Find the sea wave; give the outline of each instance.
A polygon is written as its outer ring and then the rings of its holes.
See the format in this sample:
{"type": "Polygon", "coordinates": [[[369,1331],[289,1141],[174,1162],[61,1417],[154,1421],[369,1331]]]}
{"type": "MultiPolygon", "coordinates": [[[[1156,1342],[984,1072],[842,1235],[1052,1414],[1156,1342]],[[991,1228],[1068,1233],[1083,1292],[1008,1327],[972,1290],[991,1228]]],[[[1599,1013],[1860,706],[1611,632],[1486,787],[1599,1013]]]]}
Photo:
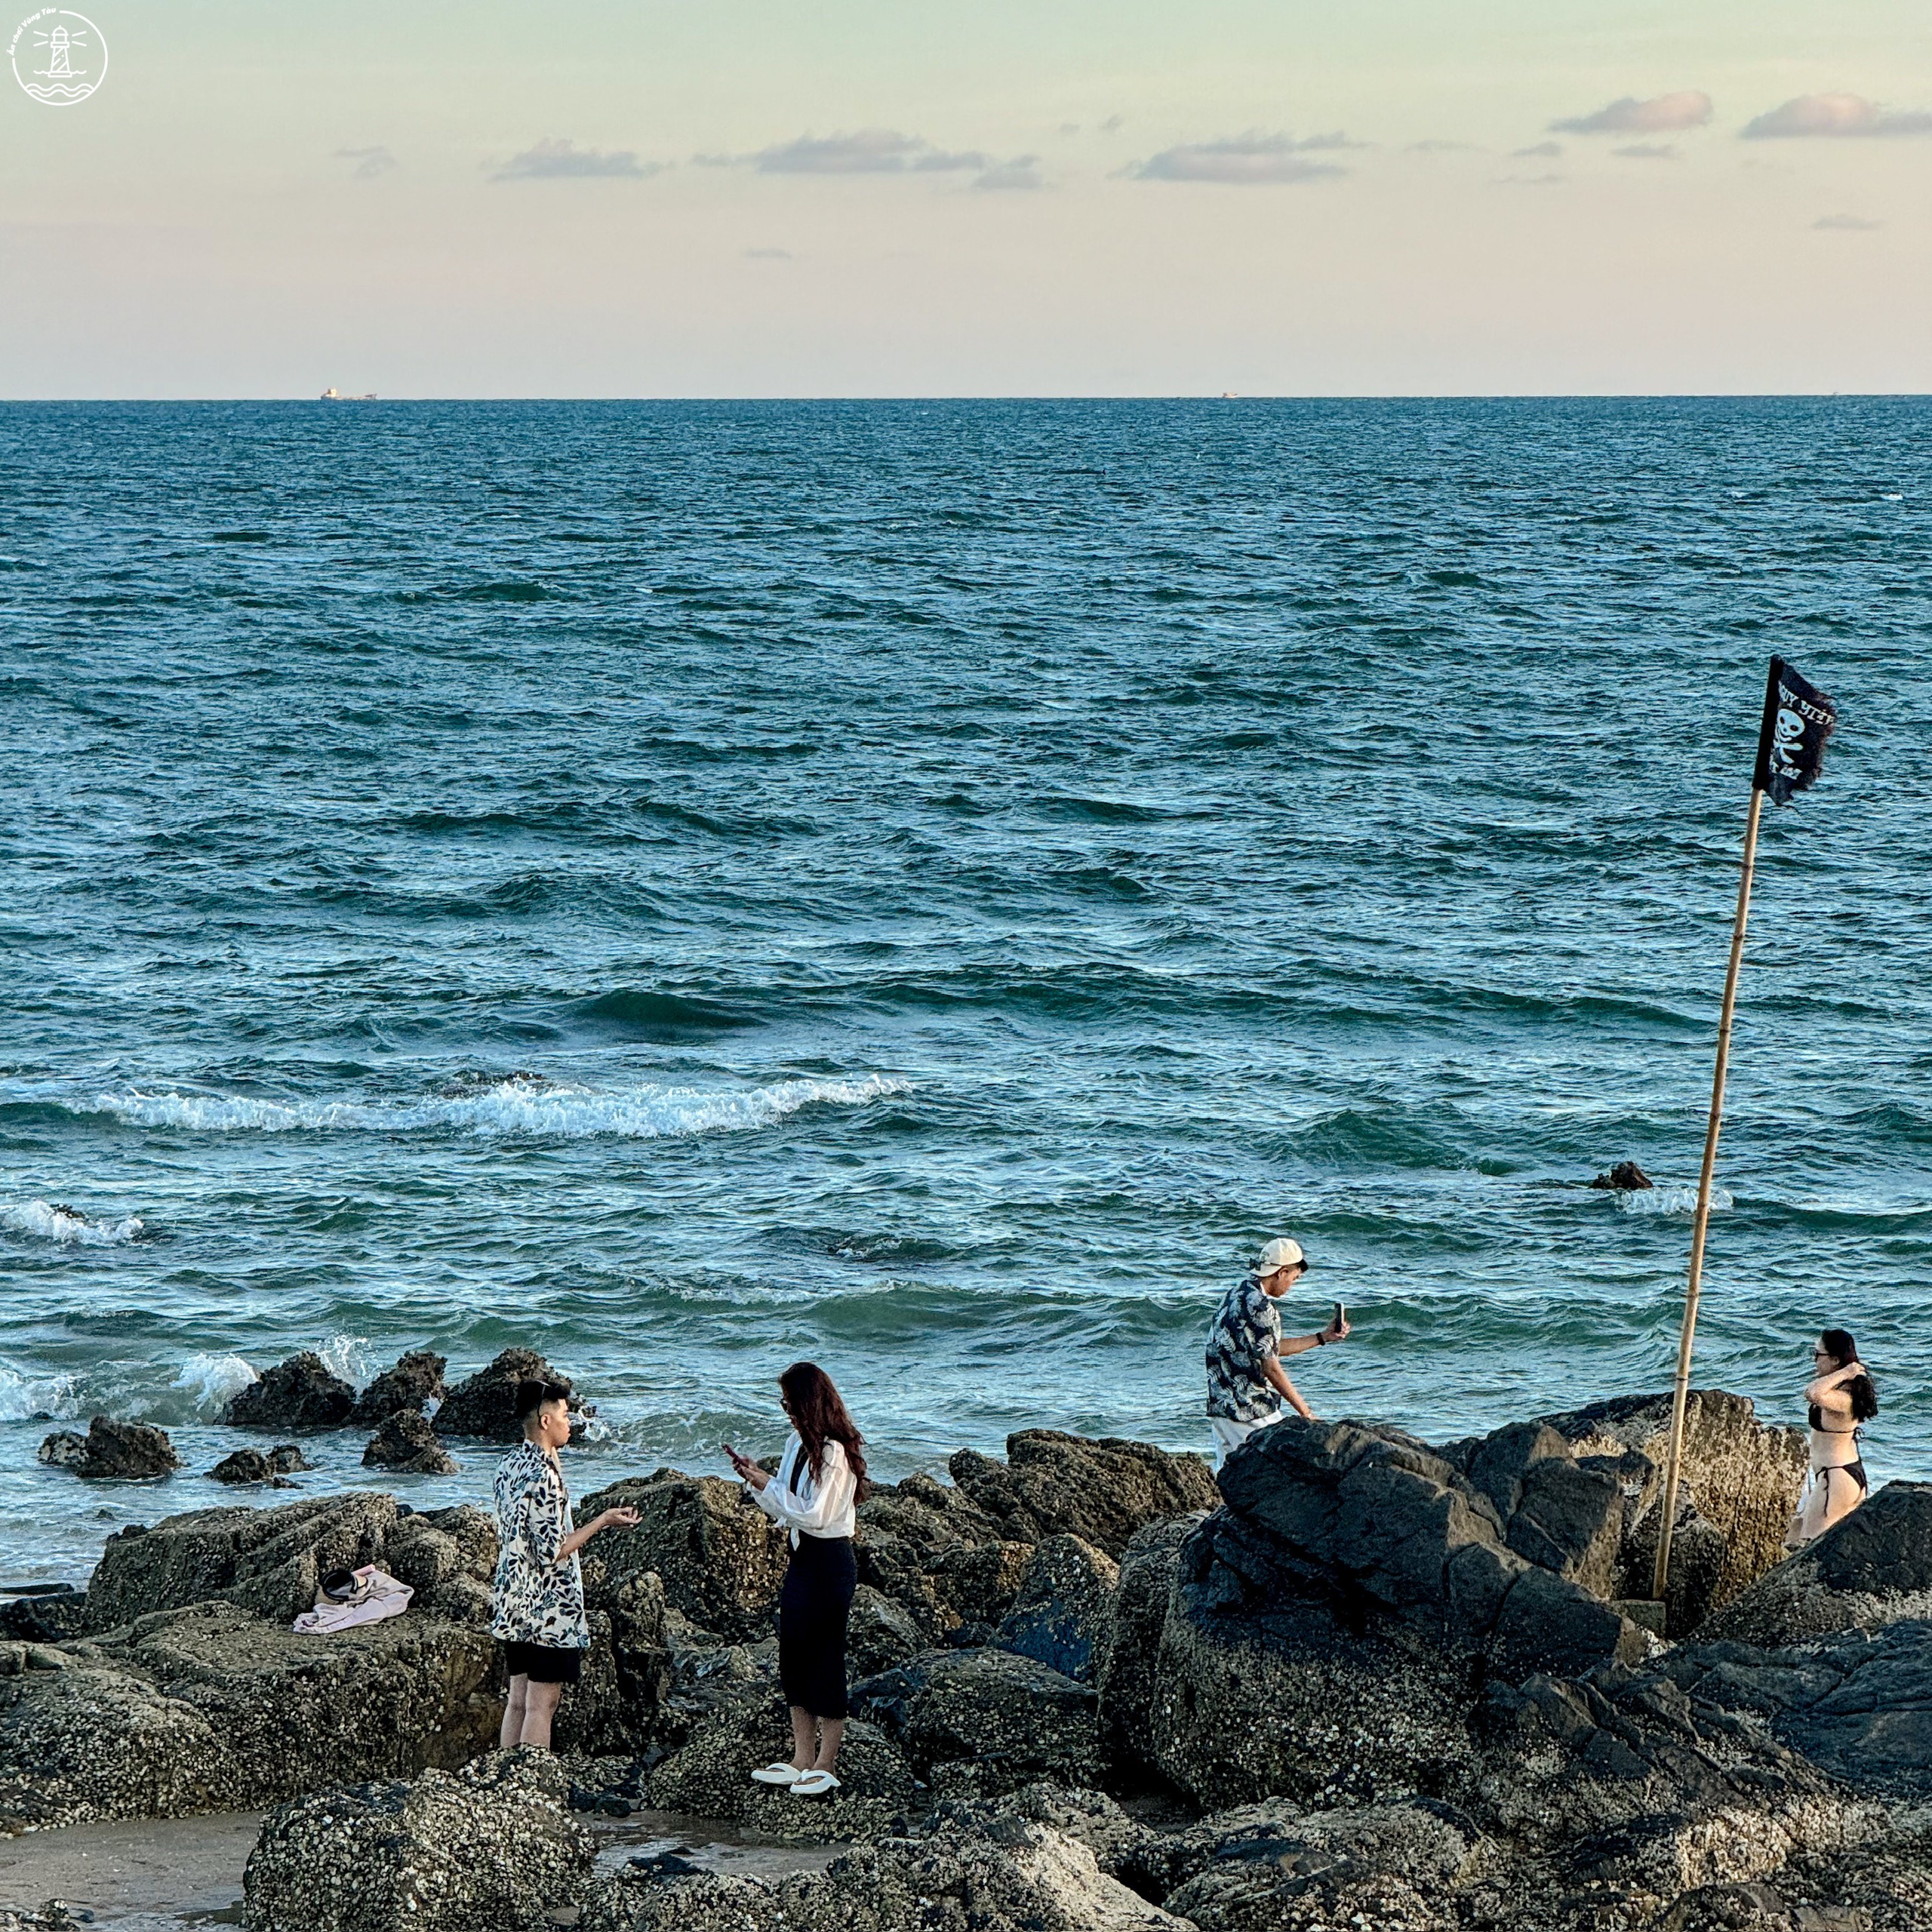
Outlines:
{"type": "Polygon", "coordinates": [[[484,1137],[528,1136],[580,1139],[604,1136],[647,1139],[766,1128],[814,1104],[857,1106],[912,1089],[910,1081],[871,1074],[856,1079],[795,1078],[746,1090],[706,1089],[651,1083],[610,1091],[515,1077],[476,1091],[418,1100],[291,1100],[170,1091],[107,1092],[70,1106],[75,1112],[106,1114],[132,1125],[212,1133],[466,1132],[484,1137]]]}
{"type": "Polygon", "coordinates": [[[217,1414],[238,1391],[258,1379],[256,1371],[238,1355],[199,1353],[191,1356],[183,1364],[174,1380],[174,1388],[188,1395],[198,1415],[217,1414]]]}
{"type": "Polygon", "coordinates": [[[0,1363],[0,1421],[19,1421],[42,1416],[69,1417],[76,1414],[75,1377],[68,1374],[30,1376],[0,1363]]]}
{"type": "MultiPolygon", "coordinates": [[[[1668,1215],[1695,1213],[1698,1192],[1694,1186],[1664,1185],[1639,1190],[1619,1190],[1614,1196],[1618,1211],[1638,1215],[1668,1215]]],[[[1723,1188],[1713,1187],[1711,1201],[1712,1212],[1729,1209],[1734,1204],[1732,1195],[1723,1188]]]]}
{"type": "Polygon", "coordinates": [[[35,1199],[23,1203],[0,1205],[0,1228],[67,1245],[107,1246],[134,1241],[140,1237],[145,1225],[138,1217],[96,1220],[65,1204],[35,1199]]]}

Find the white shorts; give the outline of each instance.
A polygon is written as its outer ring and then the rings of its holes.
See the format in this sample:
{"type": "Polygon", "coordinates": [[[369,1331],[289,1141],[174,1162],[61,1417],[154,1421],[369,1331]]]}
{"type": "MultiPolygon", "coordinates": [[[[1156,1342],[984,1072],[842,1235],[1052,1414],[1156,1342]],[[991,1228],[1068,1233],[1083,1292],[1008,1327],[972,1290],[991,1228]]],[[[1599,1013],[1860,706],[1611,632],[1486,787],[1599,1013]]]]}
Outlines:
{"type": "Polygon", "coordinates": [[[1251,1421],[1241,1421],[1219,1416],[1210,1416],[1208,1419],[1218,1448],[1214,1466],[1218,1469],[1224,1462],[1226,1454],[1257,1431],[1281,1420],[1285,1410],[1274,1416],[1251,1421]]]}

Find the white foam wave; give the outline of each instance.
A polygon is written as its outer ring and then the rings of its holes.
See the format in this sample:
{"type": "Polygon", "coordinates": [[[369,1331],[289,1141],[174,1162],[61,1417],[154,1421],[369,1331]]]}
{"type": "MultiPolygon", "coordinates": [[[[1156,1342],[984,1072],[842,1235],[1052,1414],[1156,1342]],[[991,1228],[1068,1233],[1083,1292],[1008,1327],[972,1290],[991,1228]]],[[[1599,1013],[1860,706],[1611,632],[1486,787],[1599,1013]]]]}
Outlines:
{"type": "Polygon", "coordinates": [[[129,1217],[115,1221],[94,1221],[71,1208],[37,1199],[23,1204],[0,1204],[0,1226],[18,1232],[70,1245],[105,1246],[135,1241],[143,1231],[143,1223],[138,1217],[129,1217]]]}
{"type": "MultiPolygon", "coordinates": [[[[1618,1211],[1629,1214],[1665,1215],[1695,1213],[1698,1191],[1693,1186],[1656,1186],[1648,1189],[1619,1191],[1615,1197],[1618,1211]]],[[[1729,1209],[1734,1205],[1733,1197],[1724,1189],[1713,1187],[1711,1203],[1712,1212],[1729,1209]]]]}
{"type": "Polygon", "coordinates": [[[43,1415],[66,1417],[78,1414],[74,1378],[70,1375],[31,1377],[0,1363],[0,1421],[23,1420],[43,1415]]]}
{"type": "Polygon", "coordinates": [[[187,1392],[198,1414],[218,1412],[237,1392],[258,1379],[255,1369],[237,1355],[195,1354],[184,1362],[174,1380],[174,1389],[187,1392]]]}
{"type": "Polygon", "coordinates": [[[371,1378],[375,1370],[368,1339],[339,1333],[331,1335],[315,1351],[329,1371],[344,1380],[358,1386],[371,1378]]]}
{"type": "Polygon", "coordinates": [[[131,1124],[207,1132],[465,1131],[484,1137],[521,1135],[580,1139],[602,1136],[647,1138],[768,1128],[810,1104],[860,1106],[911,1088],[908,1080],[871,1074],[854,1080],[792,1079],[746,1090],[711,1090],[650,1084],[612,1091],[515,1078],[472,1093],[419,1101],[279,1101],[248,1097],[133,1091],[99,1094],[77,1110],[109,1114],[131,1124]]]}

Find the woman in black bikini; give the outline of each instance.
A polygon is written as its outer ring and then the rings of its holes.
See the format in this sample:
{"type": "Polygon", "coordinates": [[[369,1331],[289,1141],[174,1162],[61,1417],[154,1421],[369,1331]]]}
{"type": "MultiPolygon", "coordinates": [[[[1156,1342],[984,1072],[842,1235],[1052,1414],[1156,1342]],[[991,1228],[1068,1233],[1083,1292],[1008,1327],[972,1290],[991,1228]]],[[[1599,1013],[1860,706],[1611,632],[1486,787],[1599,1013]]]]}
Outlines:
{"type": "Polygon", "coordinates": [[[1863,1502],[1869,1487],[1859,1450],[1860,1426],[1877,1414],[1876,1392],[1851,1334],[1841,1328],[1823,1331],[1814,1351],[1814,1378],[1804,1390],[1809,1407],[1810,1471],[1786,1540],[1786,1549],[1798,1549],[1850,1513],[1863,1502]]]}

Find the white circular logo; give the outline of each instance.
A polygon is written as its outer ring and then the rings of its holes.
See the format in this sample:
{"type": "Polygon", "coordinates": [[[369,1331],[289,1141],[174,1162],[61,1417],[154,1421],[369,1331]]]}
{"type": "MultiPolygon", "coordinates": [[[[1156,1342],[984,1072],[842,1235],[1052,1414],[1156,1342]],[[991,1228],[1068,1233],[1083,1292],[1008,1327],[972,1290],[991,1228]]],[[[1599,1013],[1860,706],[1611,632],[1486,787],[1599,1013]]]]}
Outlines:
{"type": "Polygon", "coordinates": [[[41,104],[57,106],[74,105],[91,97],[105,77],[108,58],[106,43],[98,28],[85,16],[66,9],[48,8],[29,16],[16,30],[9,51],[15,76],[25,91],[41,104]]]}

